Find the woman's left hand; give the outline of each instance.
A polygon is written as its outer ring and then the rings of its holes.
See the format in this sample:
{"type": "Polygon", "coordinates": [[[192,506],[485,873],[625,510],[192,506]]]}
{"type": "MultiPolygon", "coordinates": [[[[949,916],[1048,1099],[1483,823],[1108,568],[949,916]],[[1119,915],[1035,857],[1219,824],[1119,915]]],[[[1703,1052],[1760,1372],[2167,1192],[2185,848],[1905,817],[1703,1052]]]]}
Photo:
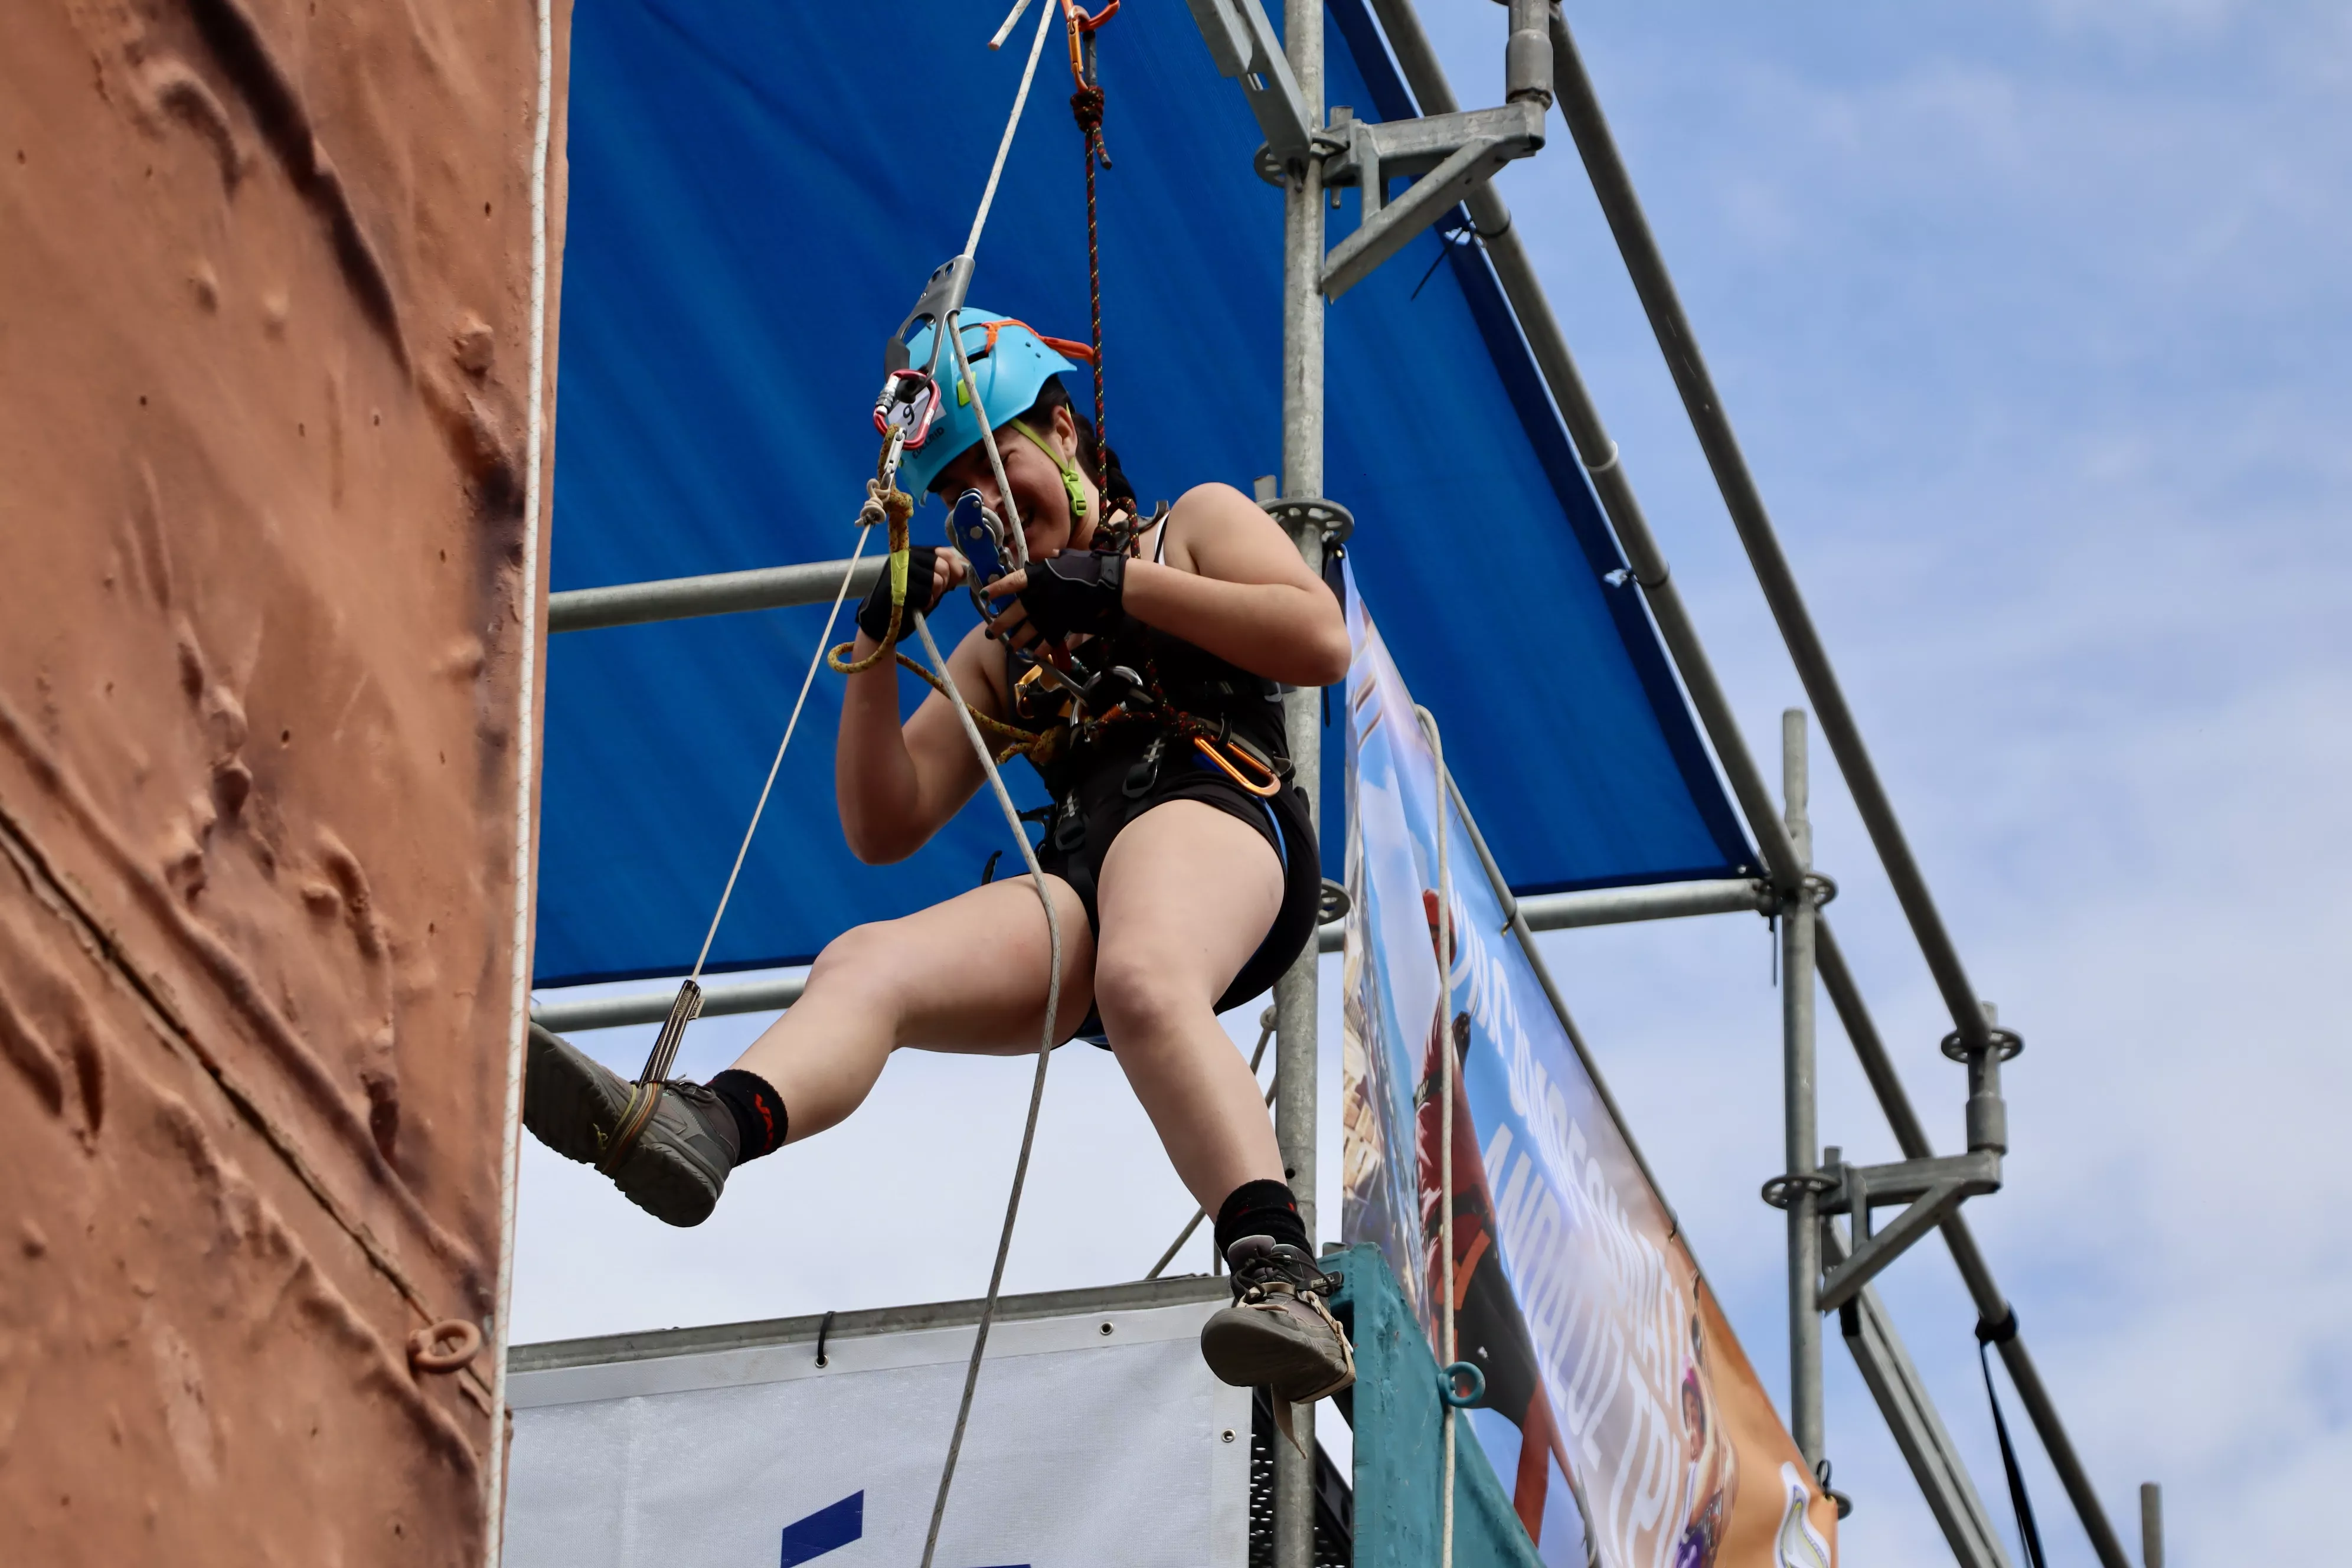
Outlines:
{"type": "MultiPolygon", "coordinates": [[[[1064,642],[1075,634],[1101,635],[1113,630],[1122,618],[1127,557],[1118,553],[1066,550],[1032,561],[1026,570],[1011,574],[988,590],[992,598],[1015,594],[1031,638],[1064,642]]],[[[1010,608],[998,616],[1012,629],[1010,608]]],[[[1012,645],[1024,652],[1033,645],[1015,640],[1012,645]]]]}
{"type": "Polygon", "coordinates": [[[998,606],[985,623],[988,637],[1003,641],[1017,651],[1031,652],[1044,641],[1037,628],[1030,622],[1027,609],[1016,597],[1029,585],[1026,569],[1013,571],[985,585],[982,591],[984,596],[998,606]]]}

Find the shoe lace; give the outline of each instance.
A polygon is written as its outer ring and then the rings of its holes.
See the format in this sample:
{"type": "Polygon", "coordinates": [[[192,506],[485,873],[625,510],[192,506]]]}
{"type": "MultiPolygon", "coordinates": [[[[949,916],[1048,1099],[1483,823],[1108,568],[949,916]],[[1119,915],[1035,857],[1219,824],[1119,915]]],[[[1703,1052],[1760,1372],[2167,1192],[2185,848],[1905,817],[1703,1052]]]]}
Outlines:
{"type": "Polygon", "coordinates": [[[1286,1247],[1250,1258],[1235,1269],[1234,1279],[1244,1299],[1262,1300],[1272,1286],[1285,1286],[1297,1295],[1330,1296],[1340,1281],[1318,1268],[1312,1259],[1294,1247],[1286,1247]]]}

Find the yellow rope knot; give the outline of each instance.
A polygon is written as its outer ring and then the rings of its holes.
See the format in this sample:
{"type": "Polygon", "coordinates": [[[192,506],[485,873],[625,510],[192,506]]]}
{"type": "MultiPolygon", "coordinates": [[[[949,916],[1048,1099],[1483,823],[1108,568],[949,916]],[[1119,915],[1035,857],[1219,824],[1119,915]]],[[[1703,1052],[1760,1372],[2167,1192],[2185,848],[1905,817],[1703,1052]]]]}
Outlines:
{"type": "Polygon", "coordinates": [[[842,643],[827,654],[827,664],[836,674],[852,675],[871,668],[896,646],[903,630],[910,560],[909,522],[915,501],[897,487],[894,479],[877,476],[866,481],[867,497],[860,510],[859,523],[863,529],[883,524],[887,530],[891,612],[886,636],[878,647],[863,660],[851,660],[855,641],[842,643]]]}
{"type": "MultiPolygon", "coordinates": [[[[894,483],[878,475],[866,481],[867,497],[859,512],[860,527],[887,526],[889,545],[888,566],[891,586],[891,613],[886,637],[867,658],[854,660],[855,640],[841,644],[828,652],[825,662],[834,672],[852,676],[870,668],[893,651],[912,620],[905,614],[910,566],[910,537],[908,522],[916,503],[894,483]]],[[[995,759],[1000,765],[1016,756],[1042,753],[1050,739],[1004,723],[965,704],[967,710],[981,730],[1006,744],[995,759]]],[[[945,684],[931,670],[900,652],[895,661],[953,700],[945,684]]]]}

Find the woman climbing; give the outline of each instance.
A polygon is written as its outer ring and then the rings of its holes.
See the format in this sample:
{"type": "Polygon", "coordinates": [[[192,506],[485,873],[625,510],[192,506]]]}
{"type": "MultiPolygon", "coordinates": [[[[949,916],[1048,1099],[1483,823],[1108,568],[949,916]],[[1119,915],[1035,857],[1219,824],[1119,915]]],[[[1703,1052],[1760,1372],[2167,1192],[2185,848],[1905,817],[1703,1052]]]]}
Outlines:
{"type": "MultiPolygon", "coordinates": [[[[1056,377],[1076,368],[1022,322],[966,310],[958,328],[976,386],[964,388],[943,354],[937,423],[900,469],[906,489],[952,497],[972,490],[992,516],[1019,520],[1030,566],[984,586],[995,612],[949,656],[957,684],[980,714],[1022,733],[1055,801],[1038,852],[1064,937],[1058,1037],[1106,1039],[1186,1185],[1215,1218],[1214,1245],[1229,1262],[1237,1301],[1203,1330],[1203,1352],[1219,1377],[1304,1402],[1347,1386],[1353,1364],[1297,1208],[1258,1084],[1215,1016],[1269,987],[1314,936],[1319,896],[1319,859],[1303,795],[1291,784],[1281,699],[1286,685],[1323,686],[1344,678],[1350,649],[1339,605],[1264,510],[1229,485],[1202,484],[1150,519],[1056,377]],[[1022,410],[995,430],[1006,494],[1000,493],[973,409],[1022,410]]],[[[709,1085],[670,1080],[634,1146],[607,1157],[634,1086],[551,1033],[533,1027],[526,1091],[527,1125],[559,1154],[601,1163],[632,1201],[675,1226],[701,1222],[734,1166],[832,1127],[861,1104],[898,1047],[1010,1055],[1034,1050],[1046,1002],[1049,936],[1034,885],[1025,876],[993,882],[901,919],[851,929],[818,955],[801,1000],[709,1085]]],[[[872,658],[891,626],[887,573],[863,605],[836,747],[837,808],[851,849],[869,864],[911,856],[973,795],[984,778],[955,712],[936,691],[902,725],[896,662],[872,658]]],[[[914,549],[907,605],[928,610],[968,575],[959,554],[914,549]]],[[[929,362],[928,326],[908,345],[917,364],[929,362]]]]}

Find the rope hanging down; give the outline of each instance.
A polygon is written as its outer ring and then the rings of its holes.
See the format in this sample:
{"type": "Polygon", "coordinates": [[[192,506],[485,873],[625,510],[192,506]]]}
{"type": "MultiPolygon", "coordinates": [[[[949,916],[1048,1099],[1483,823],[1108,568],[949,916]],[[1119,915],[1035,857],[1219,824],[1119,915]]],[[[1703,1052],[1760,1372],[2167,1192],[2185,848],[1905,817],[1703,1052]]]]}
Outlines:
{"type": "MultiPolygon", "coordinates": [[[[908,523],[915,503],[897,485],[898,465],[908,434],[900,425],[886,430],[876,475],[867,484],[854,569],[877,523],[887,530],[890,613],[883,639],[865,659],[852,659],[856,644],[826,647],[851,580],[846,572],[700,950],[656,1043],[601,1168],[614,1168],[634,1147],[659,1099],[687,1025],[700,1010],[699,977],[807,697],[819,658],[845,676],[871,668],[887,655],[921,677],[953,708],[1018,845],[1046,921],[1049,948],[1048,983],[1036,1069],[1003,1226],[926,1537],[921,1566],[932,1565],[994,1315],[1034,1142],[1048,1065],[1055,1039],[1063,977],[1063,949],[1059,920],[1041,867],[999,766],[1043,740],[976,711],[963,698],[922,614],[906,609],[911,563],[908,523]],[[908,621],[924,648],[929,668],[897,651],[908,621]],[[1002,753],[991,752],[982,727],[1008,742],[1002,753]]],[[[1118,0],[1092,17],[1062,0],[1080,91],[1072,100],[1087,139],[1089,251],[1098,463],[1103,405],[1098,271],[1094,216],[1093,163],[1097,156],[1109,167],[1100,139],[1100,90],[1089,87],[1080,61],[1092,59],[1091,32],[1118,9],[1118,0]]],[[[933,327],[952,349],[958,376],[970,392],[988,464],[1005,505],[1016,554],[1023,528],[993,431],[961,339],[961,299],[933,327]]],[[[984,229],[1054,14],[1052,4],[1043,6],[1022,78],[961,257],[968,268],[984,229]]],[[[1019,0],[991,47],[1003,43],[1029,1],[1019,0]]]]}
{"type": "MultiPolygon", "coordinates": [[[[702,999],[700,975],[804,704],[819,658],[842,670],[838,649],[828,654],[831,630],[846,594],[851,574],[845,572],[823,633],[691,973],[682,984],[634,1087],[631,1100],[597,1168],[610,1173],[633,1151],[659,1099],[660,1089],[672,1070],[687,1026],[699,1015],[702,999]]],[[[909,563],[907,521],[914,503],[896,488],[896,471],[904,431],[888,431],[860,517],[861,531],[852,572],[876,523],[887,524],[893,615],[885,649],[894,647],[900,630],[909,563]]],[[[1053,14],[1052,5],[1043,7],[1024,72],[967,239],[963,256],[968,260],[977,250],[1029,92],[1053,14]]],[[[1001,492],[1003,481],[992,437],[989,446],[1001,492]]],[[[1005,24],[1007,32],[1027,3],[1022,0],[1005,24]]],[[[918,667],[935,689],[948,689],[918,667]]]]}
{"type": "Polygon", "coordinates": [[[611,1175],[634,1148],[659,1101],[662,1085],[669,1079],[687,1026],[699,1013],[703,994],[698,981],[813,684],[820,660],[825,657],[831,631],[880,511],[869,483],[869,499],[861,512],[858,542],[835,596],[786,725],[689,976],[683,983],[646,1061],[598,1170],[611,1175]]]}
{"type": "Polygon", "coordinates": [[[1103,142],[1102,128],[1106,100],[1099,82],[1094,33],[1117,14],[1121,0],[1112,0],[1098,13],[1089,16],[1070,0],[1061,0],[1066,18],[1069,62],[1076,88],[1069,101],[1081,134],[1085,182],[1097,472],[1108,473],[1104,367],[1096,169],[1114,167],[1103,142]]]}

